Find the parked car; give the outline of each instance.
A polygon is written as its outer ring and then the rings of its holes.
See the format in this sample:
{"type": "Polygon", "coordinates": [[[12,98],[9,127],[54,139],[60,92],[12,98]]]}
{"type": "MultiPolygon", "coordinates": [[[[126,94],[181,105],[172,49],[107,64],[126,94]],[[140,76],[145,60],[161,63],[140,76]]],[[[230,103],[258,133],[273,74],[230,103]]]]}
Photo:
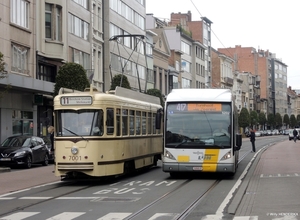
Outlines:
{"type": "Polygon", "coordinates": [[[31,168],[32,164],[40,163],[47,167],[49,160],[49,151],[45,143],[42,138],[36,136],[28,135],[17,135],[15,136],[11,136],[4,140],[0,147],[0,165],[9,166],[19,165],[23,166],[27,168],[31,168]]]}
{"type": "Polygon", "coordinates": [[[259,131],[255,131],[255,136],[257,137],[262,136],[262,131],[258,130],[259,131]]]}
{"type": "Polygon", "coordinates": [[[54,163],[54,148],[51,143],[50,137],[46,136],[42,136],[42,138],[46,145],[48,149],[49,153],[49,161],[50,163],[54,163]]]}

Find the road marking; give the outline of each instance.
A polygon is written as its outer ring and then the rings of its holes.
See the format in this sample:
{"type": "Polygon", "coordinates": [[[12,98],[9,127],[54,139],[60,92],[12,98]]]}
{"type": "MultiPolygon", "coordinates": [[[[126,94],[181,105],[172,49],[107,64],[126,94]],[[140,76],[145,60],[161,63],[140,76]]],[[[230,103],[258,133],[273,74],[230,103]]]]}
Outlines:
{"type": "Polygon", "coordinates": [[[24,199],[33,200],[45,200],[53,198],[54,197],[22,197],[18,199],[23,199],[26,200],[24,199]]]}
{"type": "Polygon", "coordinates": [[[45,220],[70,220],[78,217],[86,213],[84,212],[64,212],[60,214],[59,214],[45,220]]]}
{"type": "Polygon", "coordinates": [[[130,213],[110,213],[96,220],[119,220],[125,219],[128,216],[132,214],[130,213]]]}
{"type": "Polygon", "coordinates": [[[19,212],[17,213],[16,213],[6,216],[2,218],[0,218],[0,220],[20,220],[30,217],[39,213],[41,212],[19,212]]]}
{"type": "Polygon", "coordinates": [[[176,213],[157,213],[150,218],[147,220],[149,220],[163,219],[163,217],[172,217],[172,219],[176,219],[176,217],[180,214],[176,213]]]}

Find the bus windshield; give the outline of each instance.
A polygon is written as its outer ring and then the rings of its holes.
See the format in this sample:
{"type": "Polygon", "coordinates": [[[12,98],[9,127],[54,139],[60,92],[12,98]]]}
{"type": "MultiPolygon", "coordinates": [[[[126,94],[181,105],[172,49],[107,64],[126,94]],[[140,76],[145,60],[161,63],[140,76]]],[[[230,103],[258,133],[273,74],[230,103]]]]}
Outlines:
{"type": "Polygon", "coordinates": [[[103,136],[103,110],[85,109],[83,110],[59,110],[56,112],[57,118],[56,128],[57,130],[57,136],[63,136],[67,137],[72,136],[103,136]]]}
{"type": "Polygon", "coordinates": [[[232,128],[231,123],[231,107],[230,103],[215,103],[213,107],[210,108],[197,103],[171,103],[167,105],[166,114],[166,136],[165,141],[166,147],[175,148],[196,148],[200,147],[209,148],[230,148],[232,128]]]}

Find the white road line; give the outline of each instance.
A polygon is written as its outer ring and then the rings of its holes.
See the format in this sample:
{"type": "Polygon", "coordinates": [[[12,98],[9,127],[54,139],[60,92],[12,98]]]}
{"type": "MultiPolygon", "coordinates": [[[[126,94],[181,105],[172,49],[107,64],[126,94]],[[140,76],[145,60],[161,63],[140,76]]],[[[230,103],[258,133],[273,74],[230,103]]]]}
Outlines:
{"type": "Polygon", "coordinates": [[[0,197],[0,200],[11,200],[17,198],[15,197],[0,197]]]}
{"type": "Polygon", "coordinates": [[[59,214],[45,220],[70,220],[78,217],[86,213],[84,212],[64,212],[60,214],[59,214]]]}
{"type": "Polygon", "coordinates": [[[23,199],[26,200],[24,199],[33,200],[45,200],[53,198],[54,197],[21,197],[18,199],[23,199]]]}
{"type": "Polygon", "coordinates": [[[70,200],[77,200],[82,199],[93,200],[101,198],[99,197],[59,197],[55,199],[58,200],[65,200],[69,199],[70,200]]]}
{"type": "Polygon", "coordinates": [[[16,213],[0,218],[0,220],[21,220],[32,216],[41,213],[39,212],[20,212],[16,213]]]}
{"type": "Polygon", "coordinates": [[[110,213],[96,220],[119,220],[125,219],[128,216],[132,214],[130,213],[110,213]]]}

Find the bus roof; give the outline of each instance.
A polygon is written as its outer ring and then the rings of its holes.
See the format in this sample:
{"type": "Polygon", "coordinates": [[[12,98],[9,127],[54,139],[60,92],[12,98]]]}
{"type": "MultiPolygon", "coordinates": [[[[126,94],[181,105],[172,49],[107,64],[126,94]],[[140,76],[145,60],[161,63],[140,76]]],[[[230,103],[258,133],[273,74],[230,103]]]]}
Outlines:
{"type": "Polygon", "coordinates": [[[166,101],[167,102],[181,102],[192,101],[219,102],[228,102],[233,100],[233,96],[232,95],[231,90],[227,89],[173,89],[168,95],[166,101]]]}

